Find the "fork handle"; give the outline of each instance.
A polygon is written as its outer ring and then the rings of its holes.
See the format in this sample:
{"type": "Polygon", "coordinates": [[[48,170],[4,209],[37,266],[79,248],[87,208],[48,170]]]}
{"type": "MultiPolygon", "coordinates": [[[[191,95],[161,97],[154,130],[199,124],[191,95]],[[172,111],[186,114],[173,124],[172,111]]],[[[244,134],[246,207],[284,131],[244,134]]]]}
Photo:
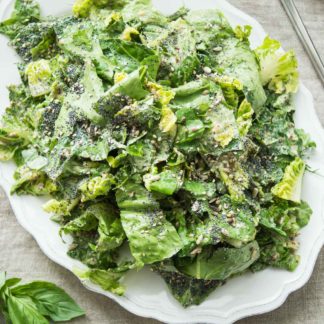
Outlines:
{"type": "Polygon", "coordinates": [[[322,60],[308,32],[303,22],[296,6],[293,0],[280,0],[287,13],[301,41],[311,60],[315,69],[319,76],[324,86],[324,65],[322,60]]]}

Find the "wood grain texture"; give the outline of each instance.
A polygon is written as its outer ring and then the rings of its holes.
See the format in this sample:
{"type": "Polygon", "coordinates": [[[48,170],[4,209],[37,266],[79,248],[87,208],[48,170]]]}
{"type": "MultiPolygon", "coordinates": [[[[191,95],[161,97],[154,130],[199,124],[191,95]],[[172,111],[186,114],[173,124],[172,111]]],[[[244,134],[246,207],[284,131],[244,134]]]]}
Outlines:
{"type": "MultiPolygon", "coordinates": [[[[26,280],[50,280],[63,287],[87,312],[86,317],[72,321],[71,323],[84,324],[125,324],[129,323],[136,324],[151,324],[159,322],[153,320],[140,318],[127,312],[116,303],[107,298],[91,292],[85,289],[74,275],[51,261],[43,254],[32,237],[21,228],[16,219],[2,190],[0,194],[0,270],[6,270],[10,276],[22,277],[26,280]]],[[[281,41],[285,49],[295,49],[300,63],[301,78],[314,95],[316,110],[324,126],[324,89],[318,78],[281,5],[279,0],[231,0],[232,4],[256,18],[271,36],[281,41]]],[[[324,316],[324,249],[317,262],[314,272],[308,284],[298,291],[290,295],[285,304],[278,309],[267,314],[253,317],[239,321],[239,324],[255,324],[259,323],[270,324],[274,323],[287,324],[322,324],[324,316]]],[[[296,3],[320,53],[324,56],[324,0],[296,0],[296,3]]]]}

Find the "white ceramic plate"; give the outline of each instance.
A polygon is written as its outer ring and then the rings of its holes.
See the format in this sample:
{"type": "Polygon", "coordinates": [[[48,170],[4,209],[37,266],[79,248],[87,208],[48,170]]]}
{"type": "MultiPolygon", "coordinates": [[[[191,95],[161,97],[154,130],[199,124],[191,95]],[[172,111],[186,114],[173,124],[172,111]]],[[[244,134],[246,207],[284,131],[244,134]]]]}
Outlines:
{"type": "MultiPolygon", "coordinates": [[[[271,268],[255,274],[247,274],[233,279],[210,295],[208,299],[200,305],[184,309],[173,299],[162,279],[148,270],[132,273],[125,278],[125,283],[128,288],[125,297],[119,297],[107,292],[88,282],[83,282],[86,288],[105,295],[116,301],[130,312],[141,316],[154,318],[164,322],[175,323],[231,323],[241,318],[270,311],[280,306],[291,292],[299,288],[305,284],[311,275],[317,256],[324,242],[324,222],[323,213],[324,183],[323,178],[307,172],[304,180],[303,189],[303,199],[309,202],[314,212],[309,225],[304,229],[299,237],[301,262],[297,270],[292,273],[271,268]]],[[[58,225],[50,221],[49,215],[42,211],[43,199],[27,196],[21,197],[9,195],[13,172],[15,167],[12,163],[0,163],[0,182],[8,195],[12,207],[18,220],[25,229],[34,236],[43,252],[52,260],[71,271],[75,268],[83,268],[82,264],[70,258],[66,254],[68,245],[63,243],[58,234],[58,225]]],[[[192,9],[204,9],[217,7],[223,11],[233,26],[240,24],[248,24],[254,27],[250,40],[253,47],[261,43],[266,34],[257,21],[222,0],[154,0],[157,8],[166,13],[170,13],[183,4],[192,9]]],[[[309,162],[310,166],[324,174],[324,133],[314,109],[312,95],[302,84],[295,98],[297,112],[295,117],[297,126],[306,130],[317,143],[317,149],[309,162]]],[[[8,47],[6,38],[0,36],[0,101],[1,113],[8,104],[8,96],[6,85],[19,82],[19,77],[15,63],[18,59],[13,50],[8,47]]],[[[60,15],[70,11],[73,1],[61,0],[50,1],[46,0],[39,0],[44,15],[60,15]]],[[[8,16],[12,7],[13,0],[1,0],[0,5],[0,21],[8,16]]]]}

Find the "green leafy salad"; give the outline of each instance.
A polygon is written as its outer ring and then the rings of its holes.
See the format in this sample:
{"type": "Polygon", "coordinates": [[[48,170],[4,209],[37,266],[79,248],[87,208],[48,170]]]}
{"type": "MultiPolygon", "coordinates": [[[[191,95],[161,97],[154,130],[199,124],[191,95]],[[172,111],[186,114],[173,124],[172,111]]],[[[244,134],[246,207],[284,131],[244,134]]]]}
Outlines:
{"type": "Polygon", "coordinates": [[[298,264],[296,235],[308,222],[312,212],[307,203],[300,200],[302,178],[306,168],[305,155],[315,145],[303,131],[294,126],[292,95],[298,88],[297,60],[293,51],[283,52],[278,41],[267,37],[261,46],[252,51],[249,44],[250,26],[239,26],[233,29],[222,13],[216,10],[192,11],[182,8],[170,16],[163,15],[153,8],[149,0],[77,0],[73,8],[73,16],[41,18],[38,4],[31,0],[17,0],[11,17],[0,24],[0,32],[8,36],[11,45],[22,59],[18,66],[22,84],[9,87],[10,105],[3,116],[0,129],[0,160],[14,160],[17,165],[11,194],[49,195],[53,198],[43,206],[61,226],[60,235],[70,235],[73,239],[67,255],[86,264],[89,269],[79,275],[120,296],[126,291],[122,279],[128,271],[138,271],[146,265],[163,278],[173,295],[184,307],[200,303],[216,288],[232,277],[247,271],[258,271],[270,266],[293,271],[298,264]]]}

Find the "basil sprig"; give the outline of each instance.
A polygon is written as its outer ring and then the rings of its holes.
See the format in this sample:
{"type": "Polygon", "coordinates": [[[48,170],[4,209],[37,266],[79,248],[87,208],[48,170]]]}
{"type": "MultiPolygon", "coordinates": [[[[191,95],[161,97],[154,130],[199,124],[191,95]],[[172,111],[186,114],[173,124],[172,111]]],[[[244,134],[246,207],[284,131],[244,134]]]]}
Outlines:
{"type": "Polygon", "coordinates": [[[6,279],[6,272],[0,272],[0,310],[3,314],[7,323],[18,324],[48,324],[50,320],[55,322],[62,321],[67,321],[85,314],[84,310],[80,308],[72,298],[62,289],[55,285],[55,284],[43,281],[36,281],[21,285],[17,285],[22,279],[14,278],[6,279]]]}

